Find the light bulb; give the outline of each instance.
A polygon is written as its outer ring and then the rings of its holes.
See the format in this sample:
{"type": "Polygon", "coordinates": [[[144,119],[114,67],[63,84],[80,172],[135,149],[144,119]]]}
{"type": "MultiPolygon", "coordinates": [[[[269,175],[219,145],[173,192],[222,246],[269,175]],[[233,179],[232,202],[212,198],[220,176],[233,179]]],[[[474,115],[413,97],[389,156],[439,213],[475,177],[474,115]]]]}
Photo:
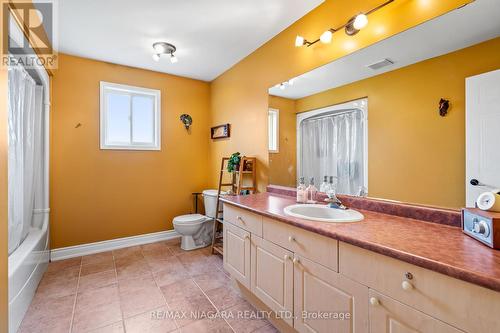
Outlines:
{"type": "Polygon", "coordinates": [[[288,82],[289,85],[292,86],[293,86],[294,82],[294,79],[290,79],[288,82]]]}
{"type": "Polygon", "coordinates": [[[178,62],[178,58],[173,54],[171,54],[171,58],[170,59],[171,63],[176,63],[178,62]]]}
{"type": "Polygon", "coordinates": [[[300,47],[304,45],[304,38],[301,36],[297,35],[296,37],[295,44],[296,47],[300,47]]]}
{"type": "Polygon", "coordinates": [[[165,45],[162,43],[155,43],[153,46],[154,49],[157,54],[165,53],[166,49],[165,50],[165,45]]]}
{"type": "Polygon", "coordinates": [[[332,40],[332,35],[333,35],[331,31],[329,30],[328,30],[321,34],[320,39],[321,42],[327,44],[331,42],[332,40]]]}
{"type": "Polygon", "coordinates": [[[154,61],[158,62],[160,59],[160,55],[158,54],[153,54],[152,58],[153,58],[154,61]]]}
{"type": "Polygon", "coordinates": [[[364,14],[360,14],[356,16],[354,22],[353,21],[353,26],[356,30],[360,30],[365,27],[368,23],[368,19],[366,15],[364,14]]]}

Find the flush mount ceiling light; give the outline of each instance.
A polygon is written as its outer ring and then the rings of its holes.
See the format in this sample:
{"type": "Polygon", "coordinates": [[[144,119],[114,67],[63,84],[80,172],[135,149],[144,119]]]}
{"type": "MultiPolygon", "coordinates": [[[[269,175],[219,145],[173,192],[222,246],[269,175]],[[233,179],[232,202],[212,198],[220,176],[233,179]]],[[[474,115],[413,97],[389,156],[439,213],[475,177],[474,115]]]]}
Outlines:
{"type": "Polygon", "coordinates": [[[298,35],[295,40],[295,47],[307,46],[308,47],[317,43],[317,42],[321,42],[326,44],[331,43],[333,38],[333,34],[338,31],[344,29],[347,35],[352,36],[356,34],[368,24],[368,15],[384,7],[395,0],[388,0],[380,5],[364,13],[360,13],[348,20],[346,24],[336,28],[331,28],[322,33],[322,35],[317,39],[313,41],[309,41],[303,37],[298,35]]]}
{"type": "Polygon", "coordinates": [[[176,47],[172,44],[164,42],[157,42],[153,44],[154,53],[153,56],[153,60],[158,61],[160,60],[161,56],[162,55],[166,55],[170,57],[170,62],[174,63],[178,62],[178,58],[173,54],[176,52],[176,47]]]}

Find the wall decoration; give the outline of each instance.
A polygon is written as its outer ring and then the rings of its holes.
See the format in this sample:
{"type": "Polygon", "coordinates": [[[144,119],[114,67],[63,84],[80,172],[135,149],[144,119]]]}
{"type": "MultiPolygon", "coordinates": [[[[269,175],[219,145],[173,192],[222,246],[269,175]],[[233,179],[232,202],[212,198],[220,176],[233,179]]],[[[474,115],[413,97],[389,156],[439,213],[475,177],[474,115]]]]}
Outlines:
{"type": "Polygon", "coordinates": [[[211,128],[211,138],[214,139],[226,138],[230,137],[230,124],[225,124],[217,126],[211,128]]]}
{"type": "Polygon", "coordinates": [[[450,104],[449,100],[448,100],[441,98],[439,104],[439,113],[441,117],[445,117],[447,115],[450,105],[450,104]]]}
{"type": "Polygon", "coordinates": [[[183,123],[187,131],[189,128],[192,124],[193,121],[191,116],[187,114],[182,114],[180,117],[181,122],[183,123]]]}

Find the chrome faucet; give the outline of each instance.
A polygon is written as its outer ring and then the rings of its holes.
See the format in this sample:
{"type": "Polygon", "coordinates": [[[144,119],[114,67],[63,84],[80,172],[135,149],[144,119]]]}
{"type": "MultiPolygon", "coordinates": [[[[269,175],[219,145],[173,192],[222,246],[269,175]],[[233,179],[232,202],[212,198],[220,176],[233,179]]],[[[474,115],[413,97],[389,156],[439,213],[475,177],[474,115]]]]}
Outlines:
{"type": "Polygon", "coordinates": [[[323,200],[328,203],[328,207],[332,208],[337,209],[347,210],[348,209],[337,197],[336,198],[335,191],[329,191],[326,193],[328,197],[323,200]]]}

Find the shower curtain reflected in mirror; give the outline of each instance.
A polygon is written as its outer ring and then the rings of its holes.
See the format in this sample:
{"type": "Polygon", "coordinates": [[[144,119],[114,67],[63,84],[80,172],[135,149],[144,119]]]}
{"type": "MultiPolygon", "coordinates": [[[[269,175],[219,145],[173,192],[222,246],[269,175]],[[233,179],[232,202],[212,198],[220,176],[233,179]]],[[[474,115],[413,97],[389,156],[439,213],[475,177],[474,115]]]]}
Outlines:
{"type": "Polygon", "coordinates": [[[33,215],[37,204],[42,205],[43,185],[43,88],[37,84],[22,66],[13,66],[8,69],[8,109],[9,134],[8,139],[8,251],[10,255],[25,239],[33,225],[33,215]]]}
{"type": "Polygon", "coordinates": [[[341,194],[358,195],[364,184],[364,128],[365,124],[363,113],[360,109],[354,109],[337,112],[330,112],[321,114],[302,120],[299,125],[300,137],[300,176],[305,177],[307,182],[313,176],[317,188],[325,176],[337,176],[336,192],[341,194]]]}

